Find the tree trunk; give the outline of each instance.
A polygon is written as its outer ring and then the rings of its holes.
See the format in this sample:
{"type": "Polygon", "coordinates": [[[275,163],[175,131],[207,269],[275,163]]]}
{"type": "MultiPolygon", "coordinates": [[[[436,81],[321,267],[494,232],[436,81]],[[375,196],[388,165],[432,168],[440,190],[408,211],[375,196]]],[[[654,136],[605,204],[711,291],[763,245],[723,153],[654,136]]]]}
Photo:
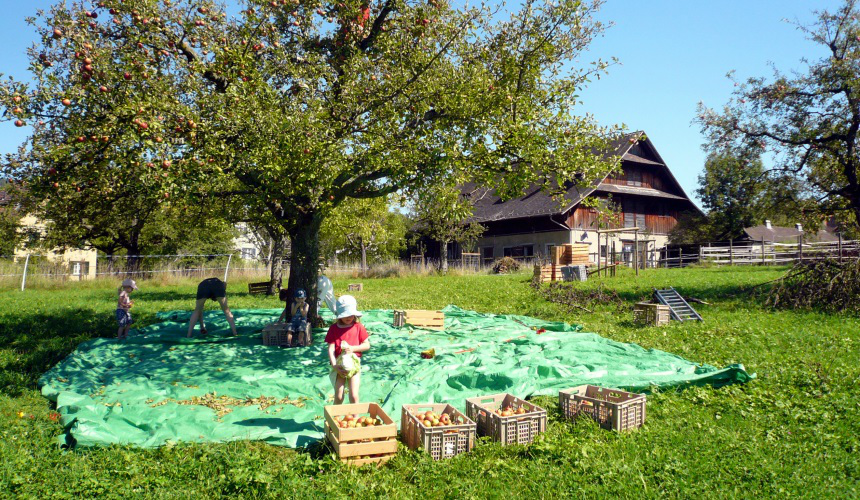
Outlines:
{"type": "Polygon", "coordinates": [[[361,253],[361,269],[362,273],[366,272],[367,268],[367,258],[366,245],[363,236],[359,236],[359,241],[361,253]]]}
{"type": "Polygon", "coordinates": [[[448,241],[440,241],[440,269],[442,273],[448,273],[448,257],[447,259],[448,241]]]}
{"type": "Polygon", "coordinates": [[[287,239],[280,231],[274,229],[270,231],[271,244],[270,259],[270,279],[268,291],[269,295],[277,294],[282,284],[283,262],[286,251],[287,239]]]}
{"type": "Polygon", "coordinates": [[[307,292],[309,305],[309,321],[316,319],[319,300],[317,296],[317,281],[319,274],[320,254],[319,233],[323,217],[318,213],[311,213],[304,217],[297,227],[290,229],[289,234],[291,245],[291,253],[288,289],[291,294],[300,287],[307,292]]]}

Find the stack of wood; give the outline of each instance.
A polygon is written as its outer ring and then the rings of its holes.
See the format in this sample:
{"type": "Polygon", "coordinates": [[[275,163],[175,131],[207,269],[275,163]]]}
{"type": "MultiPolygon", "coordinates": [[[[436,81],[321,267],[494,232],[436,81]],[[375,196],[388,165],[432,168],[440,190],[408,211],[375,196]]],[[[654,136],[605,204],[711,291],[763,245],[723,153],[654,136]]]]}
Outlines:
{"type": "Polygon", "coordinates": [[[589,244],[566,244],[553,247],[551,253],[552,265],[556,266],[579,265],[592,265],[589,259],[589,244]]]}

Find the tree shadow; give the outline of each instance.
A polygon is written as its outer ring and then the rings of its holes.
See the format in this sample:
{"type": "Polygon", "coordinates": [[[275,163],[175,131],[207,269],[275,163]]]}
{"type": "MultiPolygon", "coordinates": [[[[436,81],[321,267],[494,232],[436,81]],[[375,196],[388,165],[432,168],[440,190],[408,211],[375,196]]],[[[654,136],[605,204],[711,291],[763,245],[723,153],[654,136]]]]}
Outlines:
{"type": "Polygon", "coordinates": [[[10,316],[0,324],[0,349],[10,350],[13,354],[0,372],[0,389],[12,396],[19,396],[23,391],[36,388],[37,382],[41,375],[76,349],[80,343],[96,338],[115,336],[117,328],[115,318],[108,314],[94,312],[87,309],[77,308],[55,311],[49,314],[40,312],[10,316]]]}

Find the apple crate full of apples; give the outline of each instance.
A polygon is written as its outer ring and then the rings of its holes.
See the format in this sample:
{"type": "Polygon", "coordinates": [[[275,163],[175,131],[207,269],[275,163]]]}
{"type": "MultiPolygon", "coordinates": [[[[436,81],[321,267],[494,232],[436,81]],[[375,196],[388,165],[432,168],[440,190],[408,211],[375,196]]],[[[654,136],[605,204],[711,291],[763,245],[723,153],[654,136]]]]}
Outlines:
{"type": "Polygon", "coordinates": [[[547,422],[547,412],[540,407],[507,393],[470,398],[466,398],[466,415],[476,422],[479,435],[488,436],[504,445],[513,444],[527,444],[533,442],[537,435],[545,431],[547,422]]]}
{"type": "Polygon", "coordinates": [[[393,457],[397,450],[396,425],[377,403],[358,403],[350,404],[324,406],[325,434],[341,461],[353,465],[362,465],[370,463],[382,463],[393,457]]]}
{"type": "Polygon", "coordinates": [[[475,442],[476,424],[451,405],[444,404],[423,404],[403,405],[401,417],[401,435],[406,445],[411,449],[422,447],[436,460],[448,458],[471,451],[475,442]]]}
{"type": "Polygon", "coordinates": [[[592,385],[582,385],[565,390],[559,391],[559,407],[562,413],[569,419],[574,419],[583,414],[591,417],[603,428],[619,431],[623,431],[640,427],[644,424],[646,413],[646,396],[614,389],[603,388],[592,385]]]}

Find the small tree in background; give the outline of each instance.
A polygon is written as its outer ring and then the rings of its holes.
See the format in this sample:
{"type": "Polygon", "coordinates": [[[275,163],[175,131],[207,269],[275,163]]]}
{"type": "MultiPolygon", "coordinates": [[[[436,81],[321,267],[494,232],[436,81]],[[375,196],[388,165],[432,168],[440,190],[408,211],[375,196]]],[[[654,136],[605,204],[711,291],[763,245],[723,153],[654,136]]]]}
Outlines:
{"type": "Polygon", "coordinates": [[[463,248],[474,244],[486,228],[480,224],[467,221],[472,216],[473,206],[468,196],[462,193],[458,186],[450,185],[437,185],[418,194],[415,198],[411,210],[418,232],[440,243],[440,257],[439,270],[444,273],[448,271],[448,244],[453,243],[459,243],[463,248]]]}
{"type": "Polygon", "coordinates": [[[391,209],[397,207],[389,204],[390,198],[375,198],[366,200],[358,199],[344,201],[323,224],[320,234],[324,255],[331,257],[340,250],[345,257],[359,260],[362,271],[367,271],[368,257],[374,261],[396,258],[405,246],[405,236],[408,221],[404,215],[391,209]]]}

